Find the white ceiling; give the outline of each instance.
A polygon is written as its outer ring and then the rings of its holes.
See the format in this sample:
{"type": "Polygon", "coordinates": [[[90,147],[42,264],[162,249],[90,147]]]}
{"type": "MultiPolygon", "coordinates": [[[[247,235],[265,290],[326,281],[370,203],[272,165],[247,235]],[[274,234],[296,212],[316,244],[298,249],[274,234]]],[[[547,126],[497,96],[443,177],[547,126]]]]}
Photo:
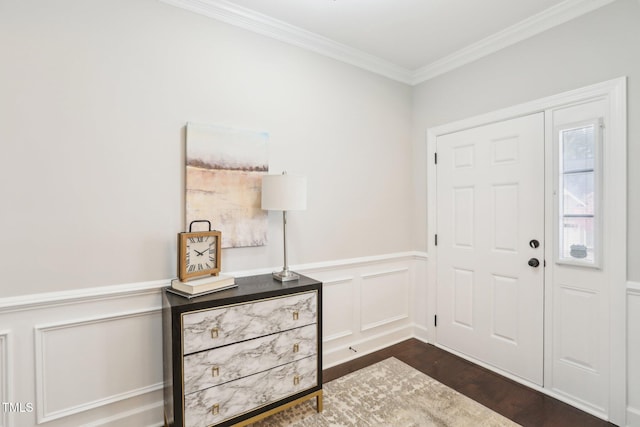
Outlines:
{"type": "Polygon", "coordinates": [[[293,0],[161,0],[169,3],[353,64],[406,83],[415,84],[500,49],[609,3],[614,0],[293,0]]]}

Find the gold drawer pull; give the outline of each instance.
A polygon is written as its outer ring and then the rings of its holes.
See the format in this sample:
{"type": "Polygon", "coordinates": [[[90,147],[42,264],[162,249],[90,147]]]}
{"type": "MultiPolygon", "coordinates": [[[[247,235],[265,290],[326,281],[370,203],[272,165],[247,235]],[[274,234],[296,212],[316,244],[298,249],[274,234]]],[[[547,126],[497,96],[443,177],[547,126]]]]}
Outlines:
{"type": "Polygon", "coordinates": [[[215,404],[211,407],[211,411],[212,415],[218,415],[220,411],[220,409],[219,404],[215,404]]]}
{"type": "Polygon", "coordinates": [[[219,329],[217,328],[212,328],[211,331],[211,338],[213,339],[218,338],[219,334],[219,329]]]}
{"type": "Polygon", "coordinates": [[[293,320],[298,320],[299,318],[299,311],[294,311],[293,314],[293,320]]]}
{"type": "Polygon", "coordinates": [[[298,384],[299,386],[300,380],[301,379],[299,375],[295,375],[293,379],[293,384],[297,386],[298,384]]]}
{"type": "Polygon", "coordinates": [[[215,366],[216,367],[212,367],[212,376],[214,377],[218,377],[219,375],[219,367],[215,366]]]}
{"type": "Polygon", "coordinates": [[[297,343],[293,345],[293,351],[294,353],[298,353],[299,351],[299,344],[297,343]]]}

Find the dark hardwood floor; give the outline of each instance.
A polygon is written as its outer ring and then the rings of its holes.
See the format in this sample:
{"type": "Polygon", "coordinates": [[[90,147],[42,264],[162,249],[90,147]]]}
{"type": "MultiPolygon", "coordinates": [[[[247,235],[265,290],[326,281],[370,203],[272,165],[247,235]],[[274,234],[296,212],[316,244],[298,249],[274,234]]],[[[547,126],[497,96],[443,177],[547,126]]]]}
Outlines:
{"type": "Polygon", "coordinates": [[[614,425],[581,411],[573,407],[474,364],[436,347],[413,338],[387,348],[323,371],[323,382],[327,382],[390,357],[394,357],[521,425],[525,427],[534,426],[583,427],[610,426],[614,425]]]}

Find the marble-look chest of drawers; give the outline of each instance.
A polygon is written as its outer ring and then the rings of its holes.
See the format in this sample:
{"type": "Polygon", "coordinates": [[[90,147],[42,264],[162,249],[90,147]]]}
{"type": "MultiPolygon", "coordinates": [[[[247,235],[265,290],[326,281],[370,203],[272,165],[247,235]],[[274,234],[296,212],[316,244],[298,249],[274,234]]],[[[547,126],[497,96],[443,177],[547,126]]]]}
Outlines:
{"type": "Polygon", "coordinates": [[[239,426],[249,424],[304,400],[316,398],[318,411],[322,411],[322,306],[322,283],[302,275],[298,281],[282,283],[274,280],[270,274],[236,279],[237,287],[208,295],[187,299],[165,291],[163,297],[163,328],[165,425],[177,427],[239,426]]]}

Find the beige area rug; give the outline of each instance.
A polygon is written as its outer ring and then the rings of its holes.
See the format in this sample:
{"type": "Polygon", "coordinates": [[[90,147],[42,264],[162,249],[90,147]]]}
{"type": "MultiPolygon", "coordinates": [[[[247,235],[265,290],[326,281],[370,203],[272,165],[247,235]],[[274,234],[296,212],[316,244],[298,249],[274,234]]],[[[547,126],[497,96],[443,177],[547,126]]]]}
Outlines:
{"type": "Polygon", "coordinates": [[[439,426],[471,427],[518,426],[511,421],[400,361],[395,358],[391,358],[339,378],[324,385],[324,412],[316,413],[315,398],[253,424],[252,427],[348,427],[416,427],[439,426]]]}

